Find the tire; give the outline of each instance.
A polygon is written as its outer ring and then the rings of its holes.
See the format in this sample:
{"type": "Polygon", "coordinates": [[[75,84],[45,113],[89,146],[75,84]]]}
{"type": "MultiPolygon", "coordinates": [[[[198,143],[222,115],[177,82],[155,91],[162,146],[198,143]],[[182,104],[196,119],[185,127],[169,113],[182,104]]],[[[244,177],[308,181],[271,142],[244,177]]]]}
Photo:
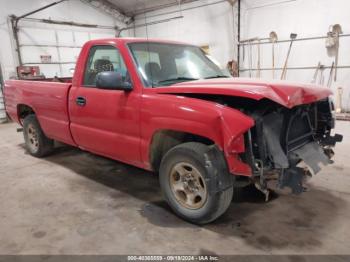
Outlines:
{"type": "Polygon", "coordinates": [[[50,139],[44,134],[36,117],[34,114],[32,114],[25,117],[23,121],[23,131],[26,148],[28,153],[33,156],[40,158],[46,156],[52,152],[54,147],[54,140],[50,139]]]}
{"type": "Polygon", "coordinates": [[[189,142],[174,147],[166,153],[161,162],[159,175],[160,184],[163,195],[165,199],[176,214],[183,219],[195,224],[205,224],[213,221],[223,214],[228,208],[232,200],[233,192],[233,176],[229,174],[223,154],[214,146],[207,146],[203,144],[194,142],[189,142]]]}

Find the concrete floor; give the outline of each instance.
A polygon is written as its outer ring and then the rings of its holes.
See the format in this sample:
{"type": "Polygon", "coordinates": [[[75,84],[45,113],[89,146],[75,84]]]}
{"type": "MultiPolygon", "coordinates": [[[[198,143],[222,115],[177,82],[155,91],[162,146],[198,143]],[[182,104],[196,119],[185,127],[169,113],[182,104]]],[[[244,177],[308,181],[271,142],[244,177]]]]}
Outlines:
{"type": "Polygon", "coordinates": [[[0,124],[0,254],[205,254],[350,254],[350,159],[350,122],[338,122],[337,131],[345,135],[345,141],[336,148],[335,164],[328,167],[310,181],[310,191],[299,196],[278,196],[266,204],[260,192],[250,189],[245,190],[238,199],[233,201],[227,213],[214,223],[201,227],[187,223],[173,215],[161,197],[156,175],[145,171],[68,147],[59,148],[56,153],[45,159],[35,159],[24,152],[22,133],[16,133],[16,124],[0,124]]]}

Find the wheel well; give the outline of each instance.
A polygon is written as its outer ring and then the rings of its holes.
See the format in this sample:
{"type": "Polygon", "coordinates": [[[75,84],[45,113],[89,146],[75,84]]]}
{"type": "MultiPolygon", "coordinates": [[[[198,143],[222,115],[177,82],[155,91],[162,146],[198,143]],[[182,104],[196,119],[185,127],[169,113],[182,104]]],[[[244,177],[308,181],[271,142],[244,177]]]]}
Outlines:
{"type": "Polygon", "coordinates": [[[26,105],[22,104],[21,104],[17,106],[17,111],[19,120],[22,122],[23,119],[27,116],[31,114],[35,114],[34,110],[30,107],[26,105]]]}
{"type": "Polygon", "coordinates": [[[188,142],[199,142],[204,144],[209,145],[215,144],[215,142],[210,139],[195,134],[170,130],[161,130],[154,134],[152,140],[150,148],[150,162],[153,170],[158,172],[160,163],[164,155],[172,148],[180,144],[188,142]]]}

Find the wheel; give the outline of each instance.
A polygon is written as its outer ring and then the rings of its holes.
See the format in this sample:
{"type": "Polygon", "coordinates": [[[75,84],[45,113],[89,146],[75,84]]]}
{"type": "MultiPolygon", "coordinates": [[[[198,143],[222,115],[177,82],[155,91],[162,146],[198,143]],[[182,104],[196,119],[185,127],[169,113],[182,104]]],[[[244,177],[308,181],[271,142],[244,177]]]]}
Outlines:
{"type": "Polygon", "coordinates": [[[223,155],[215,146],[207,146],[201,143],[189,142],[177,146],[168,151],[162,159],[160,167],[160,185],[165,199],[177,215],[186,220],[192,223],[199,224],[205,224],[214,220],[224,213],[231,203],[233,192],[233,176],[229,174],[223,155]]]}
{"type": "Polygon", "coordinates": [[[23,123],[23,131],[26,148],[29,153],[33,156],[38,157],[43,157],[47,155],[52,152],[54,144],[54,141],[46,137],[42,130],[38,121],[35,115],[32,114],[25,117],[23,123]]]}

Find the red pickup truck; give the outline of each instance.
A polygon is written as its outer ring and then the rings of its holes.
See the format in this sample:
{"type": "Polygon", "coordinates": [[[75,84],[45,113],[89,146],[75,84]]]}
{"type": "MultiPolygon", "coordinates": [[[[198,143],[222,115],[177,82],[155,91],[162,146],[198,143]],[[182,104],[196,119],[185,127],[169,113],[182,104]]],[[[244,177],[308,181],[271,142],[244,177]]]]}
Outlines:
{"type": "Polygon", "coordinates": [[[231,202],[234,188],[253,184],[267,196],[270,190],[285,190],[299,194],[305,189],[304,184],[305,179],[318,172],[322,166],[331,163],[332,147],[342,139],[341,135],[330,135],[334,127],[333,106],[330,99],[331,91],[322,87],[281,82],[269,82],[229,77],[198,47],[182,43],[154,40],[124,38],[89,41],[85,44],[78,59],[73,78],[39,81],[10,80],[5,82],[6,109],[12,119],[22,125],[27,150],[32,156],[43,157],[52,151],[55,140],[148,170],[159,172],[160,185],[165,198],[176,214],[191,222],[201,224],[211,222],[225,212],[231,202]]]}

